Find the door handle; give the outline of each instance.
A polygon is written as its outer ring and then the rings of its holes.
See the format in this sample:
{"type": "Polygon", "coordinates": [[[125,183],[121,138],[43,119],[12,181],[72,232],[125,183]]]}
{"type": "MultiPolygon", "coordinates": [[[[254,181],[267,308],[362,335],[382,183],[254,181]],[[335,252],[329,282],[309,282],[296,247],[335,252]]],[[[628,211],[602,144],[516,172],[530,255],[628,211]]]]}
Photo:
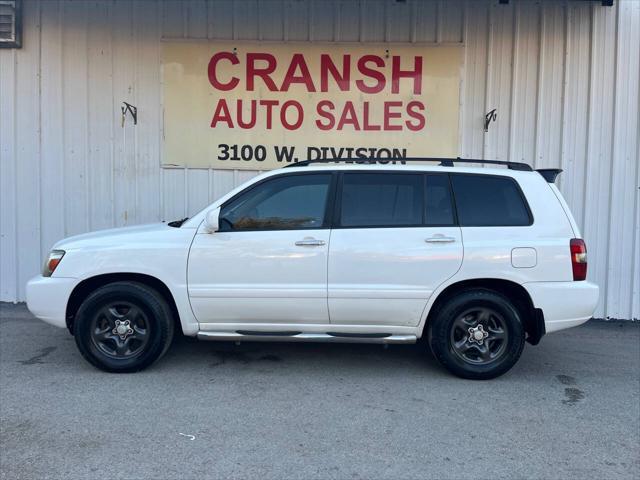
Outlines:
{"type": "Polygon", "coordinates": [[[325,245],[325,241],[311,238],[304,238],[306,239],[296,241],[295,244],[297,246],[320,246],[325,245]]]}
{"type": "Polygon", "coordinates": [[[450,243],[455,242],[456,239],[454,237],[450,237],[442,235],[435,235],[426,239],[425,238],[425,242],[432,243],[450,243]]]}

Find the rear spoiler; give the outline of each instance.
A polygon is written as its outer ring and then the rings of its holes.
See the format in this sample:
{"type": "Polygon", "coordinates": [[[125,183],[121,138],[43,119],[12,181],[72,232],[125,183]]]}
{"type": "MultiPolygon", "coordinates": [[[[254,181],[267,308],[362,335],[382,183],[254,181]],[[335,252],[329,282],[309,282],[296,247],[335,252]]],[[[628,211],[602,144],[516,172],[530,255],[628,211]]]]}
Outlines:
{"type": "Polygon", "coordinates": [[[556,169],[537,169],[536,171],[549,183],[555,183],[555,181],[557,177],[563,170],[558,168],[556,169]]]}

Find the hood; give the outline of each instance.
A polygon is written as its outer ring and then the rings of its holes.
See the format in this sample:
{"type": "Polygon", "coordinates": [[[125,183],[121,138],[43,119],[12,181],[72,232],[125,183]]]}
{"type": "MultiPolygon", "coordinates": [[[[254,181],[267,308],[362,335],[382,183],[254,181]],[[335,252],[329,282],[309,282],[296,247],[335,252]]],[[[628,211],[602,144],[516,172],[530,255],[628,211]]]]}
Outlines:
{"type": "Polygon", "coordinates": [[[71,250],[86,247],[105,246],[113,246],[138,241],[146,241],[158,238],[173,231],[179,230],[178,228],[170,227],[165,223],[156,223],[144,225],[108,229],[96,231],[69,237],[59,241],[51,249],[71,250]]]}

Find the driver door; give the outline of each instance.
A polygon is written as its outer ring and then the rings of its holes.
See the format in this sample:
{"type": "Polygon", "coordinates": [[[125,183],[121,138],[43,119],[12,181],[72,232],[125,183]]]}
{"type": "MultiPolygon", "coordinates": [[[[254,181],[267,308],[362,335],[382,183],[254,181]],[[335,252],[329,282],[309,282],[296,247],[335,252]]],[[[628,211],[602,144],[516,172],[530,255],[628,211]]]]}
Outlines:
{"type": "Polygon", "coordinates": [[[193,312],[200,323],[270,323],[274,324],[293,323],[329,323],[327,300],[327,260],[330,232],[329,225],[328,206],[333,200],[333,174],[308,172],[273,176],[252,185],[222,205],[219,220],[219,231],[207,234],[201,226],[193,241],[188,262],[188,289],[193,312]]]}

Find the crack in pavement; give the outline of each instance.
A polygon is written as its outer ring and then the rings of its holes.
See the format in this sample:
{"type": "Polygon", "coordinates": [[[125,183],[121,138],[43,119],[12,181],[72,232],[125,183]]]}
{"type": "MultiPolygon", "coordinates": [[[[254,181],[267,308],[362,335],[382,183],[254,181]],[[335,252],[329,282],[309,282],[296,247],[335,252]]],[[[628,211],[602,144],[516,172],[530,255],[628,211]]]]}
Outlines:
{"type": "Polygon", "coordinates": [[[58,348],[53,346],[51,347],[47,347],[40,349],[40,353],[26,360],[19,361],[20,364],[25,365],[43,364],[46,363],[41,360],[57,349],[58,348]]]}

